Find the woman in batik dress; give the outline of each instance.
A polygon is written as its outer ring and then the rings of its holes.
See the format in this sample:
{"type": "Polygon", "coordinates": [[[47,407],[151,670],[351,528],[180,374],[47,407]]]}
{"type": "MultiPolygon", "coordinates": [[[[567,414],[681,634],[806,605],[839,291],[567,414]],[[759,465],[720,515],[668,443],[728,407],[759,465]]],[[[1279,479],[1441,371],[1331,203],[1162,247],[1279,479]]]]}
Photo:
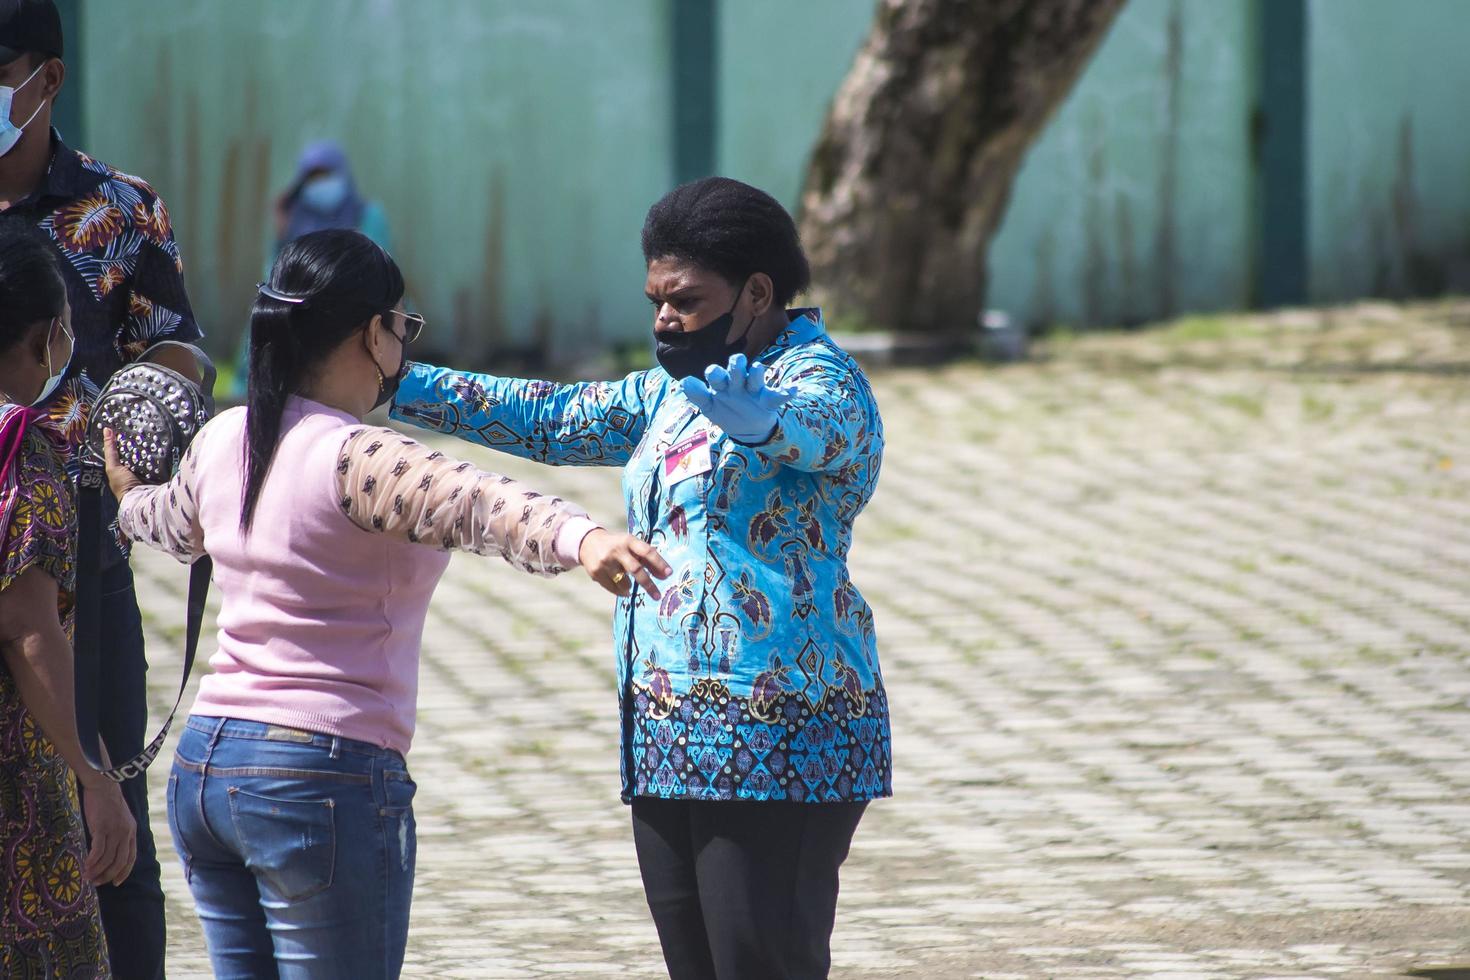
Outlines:
{"type": "Polygon", "coordinates": [[[790,307],[810,275],[791,217],[771,196],[733,179],[709,178],[679,187],[651,207],[641,236],[658,366],[618,381],[563,385],[412,365],[398,390],[393,416],[547,464],[621,466],[629,530],[656,546],[674,570],[660,598],[634,581],[635,566],[616,578],[621,590],[613,626],[622,725],[622,785],[648,901],[672,980],[807,980],[827,976],[841,865],[868,802],[891,795],[889,718],[870,610],[848,573],[854,522],[876,488],[883,447],[882,422],[862,368],[827,336],[820,309],[790,307]]]}
{"type": "Polygon", "coordinates": [[[94,884],[126,879],[136,852],[135,826],[119,787],[85,762],[76,732],[70,631],[75,571],[76,517],[65,467],[68,448],[33,404],[46,398],[70,356],[71,341],[63,284],[48,245],[23,223],[0,221],[0,976],[68,980],[111,976],[94,884]],[[85,839],[76,780],[86,788],[86,818],[93,835],[90,849],[85,839]]]}

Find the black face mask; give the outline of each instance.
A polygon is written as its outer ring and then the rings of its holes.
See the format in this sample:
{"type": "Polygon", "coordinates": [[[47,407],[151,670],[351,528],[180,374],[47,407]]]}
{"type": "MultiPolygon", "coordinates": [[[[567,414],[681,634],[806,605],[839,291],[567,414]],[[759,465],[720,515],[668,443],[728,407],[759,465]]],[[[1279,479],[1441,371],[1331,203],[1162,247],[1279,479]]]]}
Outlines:
{"type": "MultiPolygon", "coordinates": [[[[407,343],[400,337],[400,366],[393,376],[383,375],[379,393],[373,405],[374,410],[390,402],[393,398],[407,372],[409,364],[407,357],[407,343]]],[[[383,370],[380,365],[379,372],[383,370]]]]}
{"type": "Polygon", "coordinates": [[[691,332],[674,332],[655,334],[655,355],[659,363],[674,380],[695,376],[703,377],[706,368],[714,364],[725,365],[731,356],[745,349],[754,317],[744,333],[732,342],[725,339],[734,321],[733,316],[748,279],[741,286],[730,310],[703,327],[691,332]]]}

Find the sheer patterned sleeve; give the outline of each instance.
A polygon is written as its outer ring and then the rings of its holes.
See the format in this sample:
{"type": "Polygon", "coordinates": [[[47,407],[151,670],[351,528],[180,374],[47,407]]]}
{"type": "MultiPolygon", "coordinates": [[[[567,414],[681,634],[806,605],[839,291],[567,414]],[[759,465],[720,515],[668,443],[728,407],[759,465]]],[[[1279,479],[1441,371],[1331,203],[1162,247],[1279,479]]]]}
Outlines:
{"type": "Polygon", "coordinates": [[[198,521],[194,492],[195,472],[195,449],[192,443],[181,461],[177,474],[168,482],[154,486],[141,486],[128,491],[119,503],[118,530],[130,540],[144,543],[187,564],[203,554],[203,533],[198,521]]]}
{"type": "Polygon", "coordinates": [[[442,550],[461,550],[484,556],[500,556],[516,568],[537,575],[553,575],[575,566],[580,535],[595,527],[584,510],[557,497],[542,494],[510,478],[482,471],[391,429],[373,427],[356,430],[345,440],[336,465],[339,506],[352,522],[363,529],[442,550]],[[569,533],[576,541],[569,546],[569,533]]]}

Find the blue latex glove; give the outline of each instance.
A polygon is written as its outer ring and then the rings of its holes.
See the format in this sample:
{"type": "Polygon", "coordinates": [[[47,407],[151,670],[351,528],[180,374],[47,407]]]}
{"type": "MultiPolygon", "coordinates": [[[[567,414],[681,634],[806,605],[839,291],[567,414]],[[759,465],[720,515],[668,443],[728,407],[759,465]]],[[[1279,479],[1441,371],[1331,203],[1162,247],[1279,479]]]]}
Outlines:
{"type": "Polygon", "coordinates": [[[759,362],[748,365],[745,354],[735,354],[730,358],[727,369],[714,364],[706,369],[704,381],[694,376],[681,379],[681,387],[688,398],[705,416],[738,442],[758,444],[768,441],[776,428],[779,409],[795,395],[795,389],[776,390],[765,383],[766,366],[759,362]]]}

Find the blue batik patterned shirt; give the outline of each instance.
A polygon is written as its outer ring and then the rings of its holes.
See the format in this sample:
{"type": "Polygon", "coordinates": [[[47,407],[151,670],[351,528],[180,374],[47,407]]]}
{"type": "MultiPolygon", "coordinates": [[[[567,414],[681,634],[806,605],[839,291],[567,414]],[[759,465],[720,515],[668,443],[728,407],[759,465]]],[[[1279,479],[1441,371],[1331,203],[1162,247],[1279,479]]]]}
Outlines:
{"type": "Polygon", "coordinates": [[[414,363],[397,392],[392,416],[547,464],[621,466],[629,530],[655,545],[673,569],[659,602],[637,587],[618,602],[613,626],[622,710],[622,795],[709,800],[863,801],[891,795],[891,740],[886,696],[879,668],[871,610],[849,576],[847,562],[854,521],[874,493],[883,449],[882,423],[870,385],[859,366],[826,335],[819,309],[791,311],[791,324],[763,354],[772,387],[795,387],[770,439],[757,447],[736,442],[702,415],[660,367],[616,381],[566,385],[461,373],[414,363]]]}

